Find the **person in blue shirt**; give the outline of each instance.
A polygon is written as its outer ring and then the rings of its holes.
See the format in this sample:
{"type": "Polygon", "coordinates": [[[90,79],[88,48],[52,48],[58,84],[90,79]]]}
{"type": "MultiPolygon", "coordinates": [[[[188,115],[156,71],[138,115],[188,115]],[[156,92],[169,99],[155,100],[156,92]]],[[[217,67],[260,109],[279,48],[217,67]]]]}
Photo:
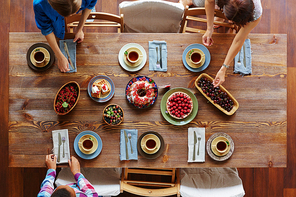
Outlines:
{"type": "Polygon", "coordinates": [[[81,43],[84,39],[83,27],[88,16],[92,9],[96,5],[97,0],[33,0],[33,6],[35,14],[35,21],[37,26],[41,31],[41,32],[46,38],[49,44],[53,50],[57,58],[58,62],[58,66],[61,72],[66,72],[70,70],[68,60],[62,53],[57,43],[56,37],[60,39],[64,39],[65,33],[65,22],[64,18],[78,13],[82,11],[82,14],[75,35],[74,42],[81,43]]]}

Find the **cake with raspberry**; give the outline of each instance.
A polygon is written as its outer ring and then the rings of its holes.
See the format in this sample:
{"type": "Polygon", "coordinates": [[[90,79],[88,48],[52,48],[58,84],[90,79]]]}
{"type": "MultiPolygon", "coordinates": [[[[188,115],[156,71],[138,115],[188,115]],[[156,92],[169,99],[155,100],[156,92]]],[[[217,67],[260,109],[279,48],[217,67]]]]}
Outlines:
{"type": "Polygon", "coordinates": [[[183,92],[175,92],[169,96],[167,100],[166,105],[167,110],[171,117],[175,118],[176,119],[183,119],[190,115],[190,112],[191,114],[193,108],[193,104],[192,100],[189,95],[183,92]]]}
{"type": "Polygon", "coordinates": [[[157,95],[157,88],[155,84],[152,80],[148,79],[145,77],[139,78],[133,78],[129,83],[126,90],[126,94],[127,98],[131,104],[132,103],[135,106],[139,108],[144,108],[149,106],[154,103],[155,100],[157,95]]]}

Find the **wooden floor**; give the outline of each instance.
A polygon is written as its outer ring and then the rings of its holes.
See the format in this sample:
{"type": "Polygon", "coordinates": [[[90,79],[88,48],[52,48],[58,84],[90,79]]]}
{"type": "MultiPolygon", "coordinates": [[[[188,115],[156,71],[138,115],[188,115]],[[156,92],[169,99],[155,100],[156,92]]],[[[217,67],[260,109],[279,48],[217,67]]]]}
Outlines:
{"type": "MultiPolygon", "coordinates": [[[[296,47],[296,26],[296,14],[293,13],[296,8],[296,4],[294,0],[261,0],[263,7],[263,17],[259,25],[252,31],[255,33],[283,33],[288,35],[288,100],[287,104],[288,114],[288,135],[287,139],[288,143],[288,155],[287,168],[272,168],[238,169],[242,179],[246,193],[246,197],[289,197],[296,196],[296,146],[294,142],[296,139],[296,126],[295,122],[296,118],[296,89],[293,84],[296,84],[296,67],[294,64],[296,57],[294,54],[294,43],[296,47]]],[[[1,0],[0,15],[0,35],[1,39],[0,44],[0,57],[1,61],[0,66],[0,159],[0,186],[1,196],[14,196],[23,197],[36,196],[39,190],[40,185],[45,175],[46,169],[18,168],[8,168],[9,157],[8,156],[8,97],[8,71],[9,67],[8,52],[9,45],[8,40],[9,32],[32,32],[39,31],[36,27],[34,19],[34,14],[32,4],[32,0],[1,0]]],[[[111,13],[118,14],[118,4],[124,0],[98,0],[96,7],[98,11],[103,11],[111,13]]],[[[129,194],[125,193],[119,196],[134,196],[129,194]]],[[[168,0],[176,3],[179,0],[168,0]]],[[[272,106],[277,103],[271,103],[272,106]]]]}

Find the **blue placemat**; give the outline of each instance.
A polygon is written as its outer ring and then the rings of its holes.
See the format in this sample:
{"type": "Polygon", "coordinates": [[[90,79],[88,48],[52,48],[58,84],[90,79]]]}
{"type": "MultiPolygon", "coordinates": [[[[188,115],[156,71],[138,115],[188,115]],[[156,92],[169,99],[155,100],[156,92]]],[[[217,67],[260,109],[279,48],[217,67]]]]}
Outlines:
{"type": "Polygon", "coordinates": [[[252,65],[251,50],[251,46],[250,39],[246,39],[243,46],[234,59],[235,64],[234,65],[234,73],[238,73],[242,75],[247,75],[252,73],[252,65]]]}
{"type": "Polygon", "coordinates": [[[59,41],[60,47],[61,52],[62,52],[65,57],[68,58],[68,56],[65,51],[64,46],[64,42],[66,43],[68,48],[69,54],[71,58],[72,63],[74,67],[74,70],[71,66],[69,62],[69,69],[71,70],[66,73],[70,73],[77,72],[76,61],[76,44],[78,43],[74,42],[73,43],[73,39],[68,39],[66,40],[61,40],[59,41]]]}
{"type": "Polygon", "coordinates": [[[123,129],[121,130],[120,139],[120,160],[138,160],[137,142],[138,136],[138,130],[136,129],[123,129]],[[131,139],[128,138],[128,140],[126,144],[125,137],[124,131],[125,131],[127,136],[128,136],[129,132],[131,135],[131,139]],[[127,159],[126,152],[126,146],[127,145],[128,153],[128,157],[127,159]],[[133,153],[130,151],[133,150],[133,153]],[[132,146],[132,150],[131,148],[132,146]]]}
{"type": "Polygon", "coordinates": [[[167,43],[164,41],[149,41],[149,71],[159,71],[166,72],[167,70],[167,43]],[[157,67],[156,63],[157,61],[157,57],[162,65],[161,67],[157,67]],[[156,52],[156,48],[158,48],[158,55],[156,52]],[[161,47],[161,51],[160,49],[161,47]]]}

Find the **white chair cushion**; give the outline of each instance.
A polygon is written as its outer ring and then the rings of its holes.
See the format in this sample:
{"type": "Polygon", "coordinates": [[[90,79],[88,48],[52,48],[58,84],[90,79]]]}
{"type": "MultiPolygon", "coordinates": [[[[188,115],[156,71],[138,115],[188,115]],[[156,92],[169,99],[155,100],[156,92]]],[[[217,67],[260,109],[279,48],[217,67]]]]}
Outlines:
{"type": "Polygon", "coordinates": [[[119,4],[120,14],[123,14],[124,28],[124,32],[149,33],[178,33],[180,28],[180,23],[182,20],[184,10],[184,6],[180,3],[174,3],[166,1],[158,0],[141,0],[137,1],[125,1],[119,4]]]}
{"type": "Polygon", "coordinates": [[[240,177],[238,176],[238,172],[236,168],[190,168],[188,169],[181,169],[181,174],[180,193],[182,197],[244,197],[245,193],[240,177]]]}
{"type": "MultiPolygon", "coordinates": [[[[99,196],[116,196],[120,194],[120,182],[121,168],[83,168],[82,167],[81,172],[89,182],[93,185],[99,196]]],[[[61,185],[64,185],[72,183],[76,183],[76,182],[72,173],[71,172],[70,168],[63,168],[59,173],[55,183],[57,187],[61,185]]]]}

